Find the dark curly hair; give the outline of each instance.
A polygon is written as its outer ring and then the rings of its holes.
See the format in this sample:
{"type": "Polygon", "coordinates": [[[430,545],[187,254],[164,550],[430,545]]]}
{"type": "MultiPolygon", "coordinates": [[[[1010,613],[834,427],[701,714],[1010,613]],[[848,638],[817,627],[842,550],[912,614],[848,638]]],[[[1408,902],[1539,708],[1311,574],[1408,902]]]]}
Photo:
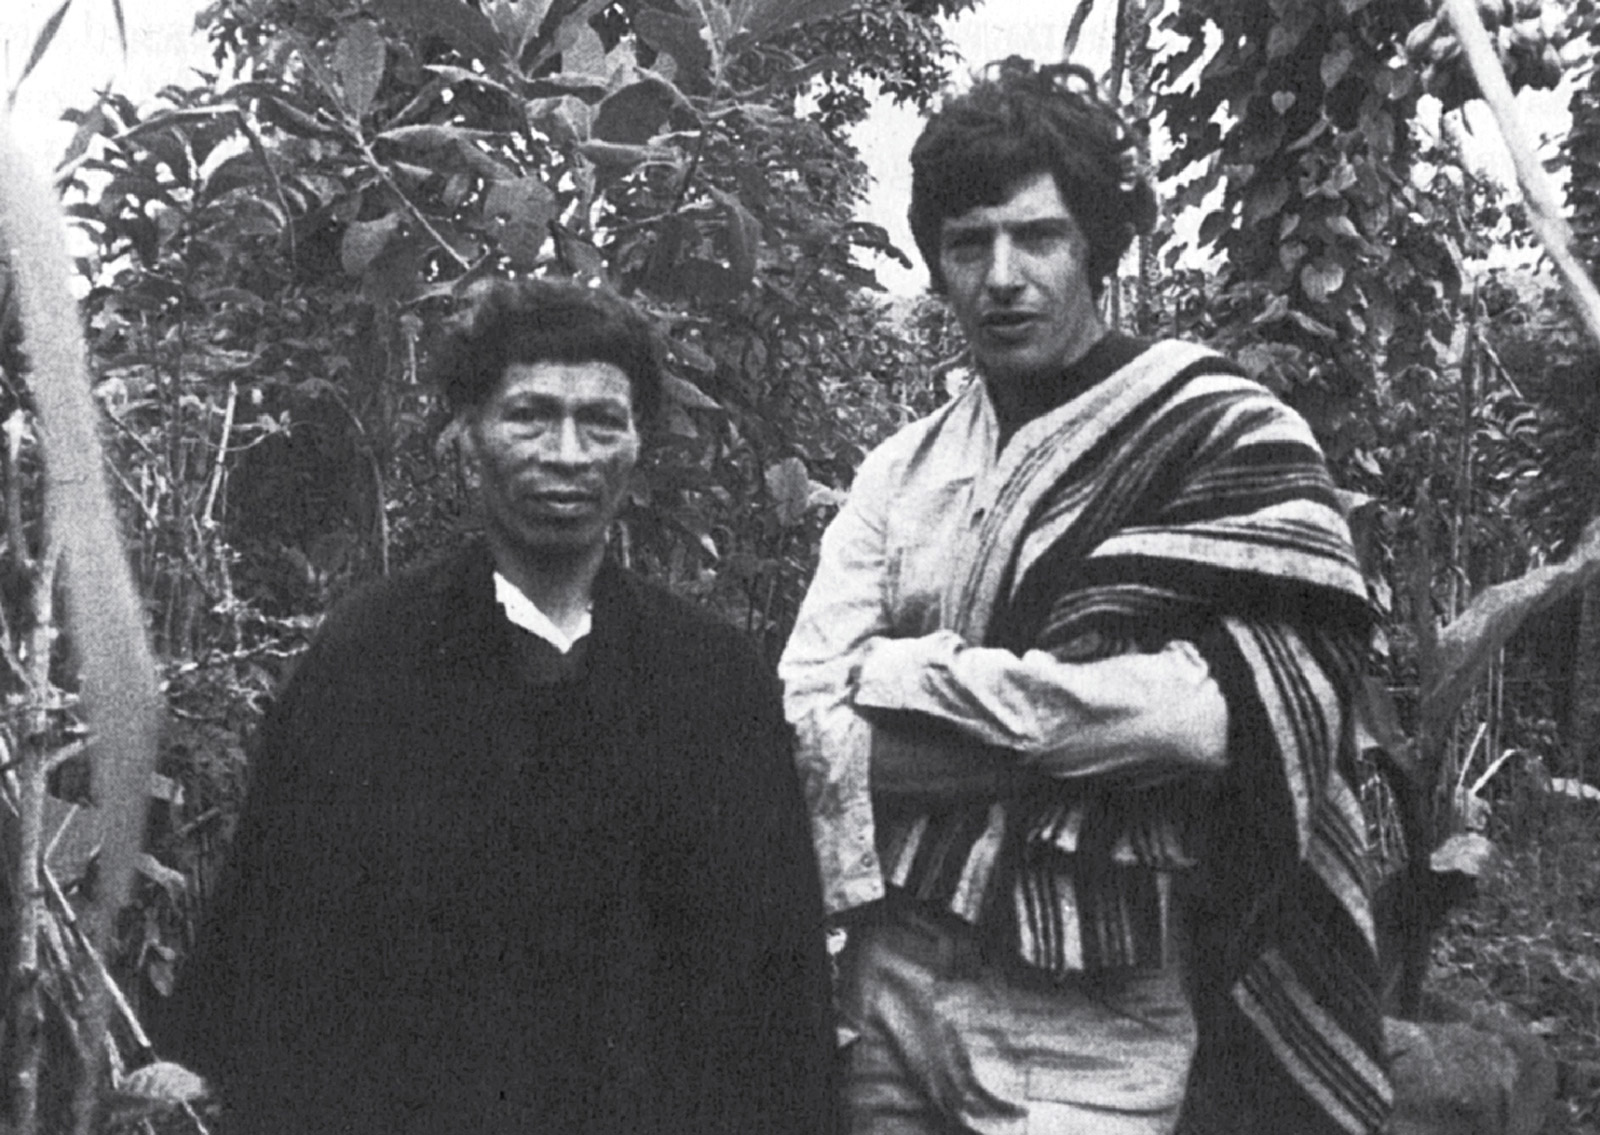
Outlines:
{"type": "Polygon", "coordinates": [[[658,338],[647,319],[623,299],[607,291],[564,281],[543,279],[520,281],[496,281],[481,292],[447,336],[436,357],[432,377],[453,415],[484,405],[511,365],[547,362],[570,363],[604,362],[617,366],[629,377],[635,418],[643,429],[655,426],[660,410],[663,382],[658,338]]]}
{"type": "Polygon", "coordinates": [[[970,90],[948,100],[927,124],[912,151],[913,180],[909,218],[913,236],[930,272],[932,288],[941,294],[946,289],[939,262],[942,222],[975,208],[1000,205],[1025,181],[1040,173],[1051,173],[1063,200],[1089,242],[1088,275],[1097,293],[1137,234],[1151,230],[1158,211],[1153,190],[1136,171],[1137,139],[1117,111],[1101,98],[1091,73],[1074,64],[1037,65],[1016,55],[988,65],[970,90]]]}

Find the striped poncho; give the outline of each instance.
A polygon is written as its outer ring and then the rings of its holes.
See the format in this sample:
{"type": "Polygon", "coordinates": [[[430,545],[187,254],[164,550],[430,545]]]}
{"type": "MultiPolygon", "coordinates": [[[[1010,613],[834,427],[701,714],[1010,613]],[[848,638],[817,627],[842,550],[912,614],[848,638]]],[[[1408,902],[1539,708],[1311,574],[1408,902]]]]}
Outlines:
{"type": "Polygon", "coordinates": [[[1204,886],[1185,923],[1201,1041],[1185,1111],[1184,1131],[1373,1132],[1388,1113],[1365,826],[1351,778],[1351,697],[1367,626],[1364,586],[1323,460],[1303,421],[1220,357],[1190,344],[1158,343],[1091,390],[1023,428],[1004,451],[999,499],[963,555],[943,607],[945,624],[972,642],[1086,658],[1176,636],[1200,639],[1230,710],[1228,769],[1211,793],[1167,785],[1064,783],[1008,799],[900,814],[879,833],[888,881],[976,923],[1003,926],[1026,962],[1054,971],[1161,963],[1172,874],[1194,866],[1204,886]]]}

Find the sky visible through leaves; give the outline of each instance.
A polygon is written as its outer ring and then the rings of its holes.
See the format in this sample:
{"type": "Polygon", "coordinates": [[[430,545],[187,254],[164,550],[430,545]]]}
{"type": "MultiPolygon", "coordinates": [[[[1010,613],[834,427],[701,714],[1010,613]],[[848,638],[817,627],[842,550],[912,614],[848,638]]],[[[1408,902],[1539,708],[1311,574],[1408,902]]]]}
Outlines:
{"type": "MultiPolygon", "coordinates": [[[[95,90],[108,85],[140,101],[167,83],[188,81],[190,68],[211,66],[203,41],[191,30],[198,0],[122,0],[127,23],[128,53],[121,52],[111,0],[72,0],[59,32],[43,60],[23,85],[12,130],[42,164],[53,164],[71,136],[71,128],[58,120],[63,108],[92,104],[95,90]]],[[[1039,57],[1059,51],[1074,5],[1067,2],[1043,4],[1036,0],[983,0],[976,9],[949,23],[948,30],[965,63],[956,67],[956,75],[1012,53],[1039,57]]],[[[884,226],[901,249],[916,260],[905,212],[909,201],[909,148],[920,127],[915,110],[883,103],[858,130],[855,139],[874,177],[874,187],[860,218],[884,226]]],[[[37,34],[60,5],[60,0],[0,0],[0,94],[9,90],[21,72],[37,34]]],[[[1468,146],[1490,171],[1508,185],[1514,182],[1484,106],[1468,106],[1468,146]]],[[[1080,35],[1080,60],[1100,72],[1109,64],[1111,3],[1100,0],[1080,35]]],[[[1566,85],[1553,92],[1524,92],[1525,112],[1534,131],[1551,135],[1565,128],[1566,85]]],[[[926,287],[926,272],[919,263],[909,270],[886,260],[872,266],[891,293],[914,296],[926,287]]]]}
{"type": "MultiPolygon", "coordinates": [[[[70,127],[58,121],[62,108],[91,104],[95,90],[109,83],[139,101],[167,83],[187,81],[189,68],[210,66],[203,41],[192,33],[193,14],[201,4],[182,0],[123,0],[130,44],[126,60],[122,56],[110,0],[73,0],[54,43],[22,88],[13,129],[24,146],[44,164],[52,164],[72,135],[70,127]]],[[[956,73],[1011,53],[1028,54],[1062,43],[1073,5],[1041,4],[1036,0],[987,0],[952,24],[949,30],[965,61],[956,73]]],[[[872,170],[876,186],[861,219],[884,225],[907,254],[916,257],[905,215],[909,199],[909,148],[920,126],[915,110],[884,104],[859,129],[856,140],[872,170]]],[[[59,0],[0,0],[0,83],[7,92],[21,72],[38,31],[60,6],[59,0]]],[[[927,284],[921,265],[910,271],[888,261],[874,266],[891,292],[914,295],[927,284]]],[[[1096,11],[1080,40],[1091,56],[1109,57],[1109,15],[1096,11]]]]}

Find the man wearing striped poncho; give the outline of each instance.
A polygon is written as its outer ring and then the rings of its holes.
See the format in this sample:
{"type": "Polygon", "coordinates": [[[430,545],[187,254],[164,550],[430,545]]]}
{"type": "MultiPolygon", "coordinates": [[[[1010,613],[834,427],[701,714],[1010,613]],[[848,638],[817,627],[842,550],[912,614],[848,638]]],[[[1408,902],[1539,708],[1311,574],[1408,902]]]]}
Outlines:
{"type": "Polygon", "coordinates": [[[901,431],[868,457],[824,542],[818,570],[781,665],[829,904],[846,933],[838,986],[852,1132],[1113,1135],[1164,1132],[1375,1133],[1388,1113],[1363,817],[1351,784],[1351,697],[1368,629],[1364,587],[1321,455],[1303,420],[1220,356],[1189,343],[1136,341],[1104,328],[1097,295],[1134,233],[1154,220],[1154,197],[1131,168],[1132,140],[1081,70],[1007,60],[932,119],[913,153],[913,233],[968,338],[976,377],[936,414],[901,431]]]}

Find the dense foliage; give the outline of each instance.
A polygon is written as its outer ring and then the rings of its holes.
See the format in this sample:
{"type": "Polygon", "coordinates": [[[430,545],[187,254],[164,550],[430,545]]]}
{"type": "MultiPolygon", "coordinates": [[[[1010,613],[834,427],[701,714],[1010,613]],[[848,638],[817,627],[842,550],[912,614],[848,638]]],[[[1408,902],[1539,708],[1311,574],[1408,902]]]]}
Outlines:
{"type": "MultiPolygon", "coordinates": [[[[669,412],[615,544],[620,556],[737,621],[775,657],[808,577],[821,527],[869,445],[944,397],[942,363],[960,348],[936,300],[886,302],[866,264],[893,250],[884,231],[853,219],[867,180],[848,133],[879,97],[930,107],[955,62],[938,23],[973,0],[299,0],[219,0],[202,13],[217,71],[141,106],[112,92],[81,112],[60,185],[88,251],[79,266],[110,459],[172,711],[141,901],[123,915],[117,972],[137,1003],[169,990],[241,792],[245,741],[275,683],[339,593],[449,543],[470,519],[451,434],[425,379],[431,346],[478,281],[510,273],[603,280],[649,312],[670,349],[669,412]]],[[[1563,678],[1583,649],[1569,608],[1518,641],[1501,634],[1573,580],[1537,574],[1579,544],[1594,499],[1597,354],[1534,276],[1485,266],[1486,254],[1530,242],[1521,207],[1462,167],[1454,123],[1476,90],[1448,26],[1426,0],[1125,0],[1114,70],[1129,102],[1149,109],[1161,176],[1175,186],[1159,274],[1150,248],[1127,309],[1137,330],[1202,337],[1230,353],[1307,415],[1328,449],[1349,499],[1375,602],[1390,612],[1368,726],[1417,797],[1373,812],[1415,807],[1428,848],[1469,821],[1459,785],[1503,795],[1505,762],[1581,776],[1588,753],[1573,722],[1581,691],[1563,678]],[[1170,221],[1188,208],[1205,213],[1192,243],[1170,221]],[[1467,617],[1500,611],[1493,635],[1467,617]]],[[[39,455],[22,329],[0,318],[0,413],[7,417],[5,641],[20,661],[46,651],[52,747],[66,753],[83,730],[73,708],[69,643],[49,647],[51,578],[40,573],[39,455]]],[[[1529,0],[1481,4],[1514,84],[1552,86],[1563,36],[1587,58],[1600,43],[1590,0],[1572,3],[1564,30],[1529,0]]],[[[1579,230],[1593,239],[1600,180],[1595,78],[1578,90],[1565,154],[1579,230]]],[[[56,1064],[70,1082],[82,975],[67,972],[49,992],[56,1064]]],[[[92,893],[93,851],[64,838],[49,854],[68,898],[92,893]]],[[[61,760],[56,794],[83,796],[82,761],[61,760]]],[[[135,1064],[149,1055],[123,1025],[123,1045],[135,1064]]],[[[1427,857],[1411,856],[1409,880],[1428,881],[1427,857]]]]}
{"type": "Polygon", "coordinates": [[[183,465],[162,470],[169,497],[140,507],[170,537],[188,514],[244,559],[250,579],[233,580],[227,563],[207,561],[199,528],[156,554],[148,579],[164,581],[170,653],[188,658],[196,648],[194,613],[229,597],[273,616],[319,609],[342,578],[386,569],[446,537],[457,503],[429,450],[440,425],[418,371],[432,337],[475,280],[510,272],[553,272],[606,281],[652,313],[673,349],[670,414],[626,548],[679,585],[712,591],[730,610],[761,624],[772,587],[794,588],[780,551],[808,493],[788,459],[844,477],[860,452],[837,449],[850,432],[815,428],[843,399],[856,416],[889,413],[862,378],[911,370],[902,337],[879,327],[861,254],[889,249],[883,231],[851,219],[865,176],[842,131],[863,113],[869,85],[924,102],[942,76],[946,49],[930,16],[892,7],[790,27],[827,5],[704,6],[693,15],[648,5],[493,3],[479,11],[451,0],[428,3],[215,5],[206,15],[220,63],[241,79],[163,93],[167,105],[145,114],[111,97],[82,120],[81,142],[102,136],[76,174],[111,180],[75,211],[95,241],[98,286],[89,299],[100,351],[116,376],[119,420],[142,441],[153,428],[211,437],[219,452],[259,443],[251,453],[207,468],[229,482],[223,495],[173,447],[151,446],[183,465]]]}

